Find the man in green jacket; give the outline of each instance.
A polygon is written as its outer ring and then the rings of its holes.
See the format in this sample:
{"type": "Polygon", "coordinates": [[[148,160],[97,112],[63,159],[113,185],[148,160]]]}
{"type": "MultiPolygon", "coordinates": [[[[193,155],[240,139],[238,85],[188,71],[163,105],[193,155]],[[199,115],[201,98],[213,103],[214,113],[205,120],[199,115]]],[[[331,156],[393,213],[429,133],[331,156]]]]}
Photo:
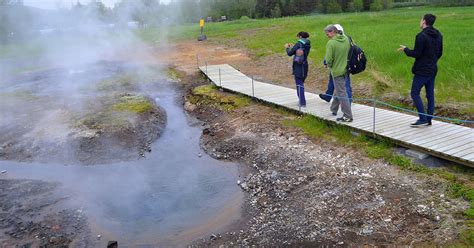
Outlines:
{"type": "Polygon", "coordinates": [[[327,37],[331,40],[327,41],[325,59],[330,70],[330,72],[334,80],[334,86],[335,88],[333,100],[330,109],[333,115],[337,115],[339,109],[339,105],[341,106],[341,110],[343,114],[342,117],[336,119],[336,121],[351,122],[353,119],[351,108],[346,89],[345,79],[348,75],[347,68],[347,61],[350,48],[350,42],[346,35],[339,34],[337,28],[333,25],[328,25],[324,30],[327,37]]]}

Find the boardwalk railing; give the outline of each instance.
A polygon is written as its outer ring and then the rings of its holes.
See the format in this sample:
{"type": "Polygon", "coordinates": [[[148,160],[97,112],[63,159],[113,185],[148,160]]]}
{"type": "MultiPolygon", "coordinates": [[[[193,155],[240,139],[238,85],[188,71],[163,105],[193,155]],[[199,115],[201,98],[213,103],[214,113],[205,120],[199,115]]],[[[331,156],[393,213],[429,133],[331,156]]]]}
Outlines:
{"type": "MultiPolygon", "coordinates": [[[[376,99],[366,98],[350,98],[355,102],[364,102],[371,105],[352,104],[354,115],[354,122],[348,123],[341,123],[362,131],[371,133],[375,136],[381,136],[391,139],[404,146],[417,148],[434,155],[470,166],[474,167],[474,129],[439,121],[433,121],[433,127],[425,128],[410,128],[409,124],[415,120],[414,116],[379,108],[376,106],[382,106],[413,114],[419,114],[418,112],[393,105],[376,99]]],[[[334,116],[328,115],[328,108],[327,103],[319,99],[316,94],[306,92],[307,98],[307,108],[301,108],[295,95],[296,90],[276,85],[256,81],[253,76],[249,77],[228,65],[208,65],[206,60],[203,67],[199,67],[200,59],[197,55],[197,66],[216,86],[240,93],[265,101],[319,117],[334,122],[334,116]]],[[[474,121],[457,119],[432,115],[424,114],[435,119],[449,121],[456,123],[472,124],[474,121]]]]}

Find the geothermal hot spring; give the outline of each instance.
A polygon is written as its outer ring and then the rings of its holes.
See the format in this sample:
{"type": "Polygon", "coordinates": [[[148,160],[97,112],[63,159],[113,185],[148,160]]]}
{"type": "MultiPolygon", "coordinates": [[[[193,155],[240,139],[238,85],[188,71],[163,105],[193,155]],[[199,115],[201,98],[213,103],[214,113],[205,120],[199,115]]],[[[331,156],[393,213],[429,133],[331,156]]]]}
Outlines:
{"type": "MultiPolygon", "coordinates": [[[[151,152],[147,152],[144,158],[87,165],[76,163],[69,148],[65,145],[62,159],[71,157],[68,163],[48,162],[48,154],[42,154],[41,162],[34,158],[24,159],[3,159],[0,163],[0,171],[8,171],[0,175],[0,179],[30,179],[60,183],[53,193],[66,197],[57,208],[72,208],[85,213],[92,238],[101,235],[101,239],[94,240],[96,246],[105,247],[109,240],[117,240],[120,246],[127,245],[142,245],[179,246],[224,229],[239,219],[243,195],[236,183],[239,177],[239,172],[236,164],[215,160],[204,153],[200,147],[201,124],[187,116],[178,100],[178,93],[173,82],[164,77],[140,87],[141,93],[152,99],[165,110],[167,118],[166,125],[158,139],[151,144],[151,152]]],[[[62,136],[69,136],[67,124],[55,113],[68,105],[70,110],[78,111],[88,107],[80,102],[85,94],[89,99],[99,93],[90,85],[138,69],[117,63],[100,62],[78,66],[72,66],[18,73],[14,76],[4,80],[0,92],[3,96],[0,120],[2,132],[18,135],[33,144],[36,140],[34,135],[45,135],[52,139],[43,144],[43,152],[48,152],[47,146],[60,141],[62,136]],[[17,130],[21,125],[30,125],[31,132],[22,133],[17,130]]]]}

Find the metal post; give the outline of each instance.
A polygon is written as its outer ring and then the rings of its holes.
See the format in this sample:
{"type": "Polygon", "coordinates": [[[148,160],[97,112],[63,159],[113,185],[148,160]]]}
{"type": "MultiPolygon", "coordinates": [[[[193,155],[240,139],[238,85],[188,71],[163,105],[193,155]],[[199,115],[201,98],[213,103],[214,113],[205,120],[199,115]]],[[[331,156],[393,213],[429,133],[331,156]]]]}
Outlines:
{"type": "Polygon", "coordinates": [[[199,70],[199,56],[197,53],[196,56],[197,67],[199,70]]]}
{"type": "Polygon", "coordinates": [[[376,112],[376,101],[374,98],[373,103],[373,136],[375,136],[375,128],[376,112]]]}
{"type": "Polygon", "coordinates": [[[254,88],[254,77],[253,74],[251,78],[252,80],[252,95],[255,99],[254,88]]]}
{"type": "Polygon", "coordinates": [[[218,69],[219,73],[219,86],[222,87],[221,74],[221,69],[220,68],[218,69]]]}
{"type": "Polygon", "coordinates": [[[208,63],[206,59],[205,64],[206,76],[209,77],[208,72],[208,68],[207,70],[208,63]]]}

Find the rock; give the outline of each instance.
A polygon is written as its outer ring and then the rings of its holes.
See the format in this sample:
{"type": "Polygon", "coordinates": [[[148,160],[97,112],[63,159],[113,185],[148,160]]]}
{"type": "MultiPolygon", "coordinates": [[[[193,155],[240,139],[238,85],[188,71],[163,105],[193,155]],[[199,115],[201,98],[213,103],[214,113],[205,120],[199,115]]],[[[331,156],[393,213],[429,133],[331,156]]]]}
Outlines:
{"type": "Polygon", "coordinates": [[[202,154],[200,153],[198,153],[198,157],[202,157],[202,154]]]}
{"type": "Polygon", "coordinates": [[[239,180],[237,180],[237,185],[240,185],[241,183],[241,181],[239,180]]]}
{"type": "Polygon", "coordinates": [[[101,235],[97,235],[97,239],[101,239],[101,235]]]}
{"type": "Polygon", "coordinates": [[[107,245],[107,248],[118,248],[118,242],[116,241],[109,241],[107,245]]]}
{"type": "Polygon", "coordinates": [[[7,171],[6,170],[2,170],[0,173],[3,174],[7,173],[7,171]]]}

